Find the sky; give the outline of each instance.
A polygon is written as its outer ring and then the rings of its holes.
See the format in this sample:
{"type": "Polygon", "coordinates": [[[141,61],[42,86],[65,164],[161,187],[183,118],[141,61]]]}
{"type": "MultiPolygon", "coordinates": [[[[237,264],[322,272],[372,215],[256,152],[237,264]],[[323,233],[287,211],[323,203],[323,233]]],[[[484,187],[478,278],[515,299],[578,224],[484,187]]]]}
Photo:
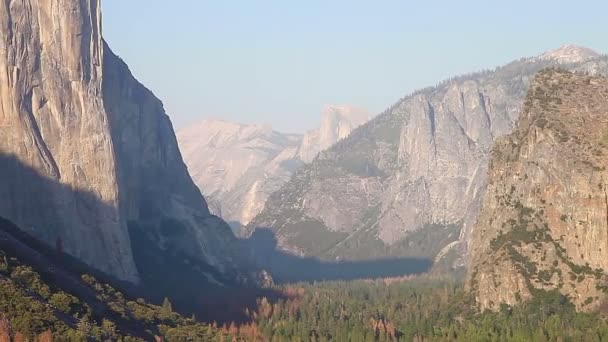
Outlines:
{"type": "Polygon", "coordinates": [[[608,54],[608,1],[486,0],[422,0],[416,1],[398,0],[237,0],[103,0],[103,29],[105,38],[113,50],[127,62],[135,76],[161,99],[176,128],[204,119],[221,119],[245,123],[271,124],[276,130],[287,132],[304,132],[319,123],[323,104],[347,104],[367,109],[373,113],[382,112],[400,98],[417,89],[433,85],[448,77],[498,66],[521,57],[537,55],[565,44],[581,45],[608,54]]]}

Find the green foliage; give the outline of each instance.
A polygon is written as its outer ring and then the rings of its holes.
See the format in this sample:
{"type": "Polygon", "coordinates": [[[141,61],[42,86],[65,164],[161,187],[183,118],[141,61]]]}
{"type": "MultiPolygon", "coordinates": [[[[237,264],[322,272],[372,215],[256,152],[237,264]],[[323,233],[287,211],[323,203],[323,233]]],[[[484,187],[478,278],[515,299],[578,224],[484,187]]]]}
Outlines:
{"type": "Polygon", "coordinates": [[[18,266],[13,268],[10,277],[15,283],[24,287],[28,287],[35,292],[45,299],[49,299],[51,292],[49,287],[41,281],[40,276],[29,267],[27,266],[18,266]]]}
{"type": "MultiPolygon", "coordinates": [[[[533,290],[533,300],[514,307],[502,305],[499,312],[478,313],[472,299],[456,280],[424,277],[370,281],[303,283],[276,288],[285,294],[285,299],[274,301],[264,298],[259,298],[257,310],[247,311],[250,323],[220,329],[184,317],[175,312],[170,300],[166,299],[161,306],[153,305],[142,299],[130,298],[117,289],[89,274],[77,276],[78,283],[90,291],[93,298],[82,296],[77,297],[35,266],[26,264],[0,248],[0,312],[5,313],[12,331],[22,333],[29,341],[51,331],[54,340],[63,341],[131,341],[154,340],[155,335],[162,336],[165,341],[394,341],[585,341],[591,336],[598,341],[608,340],[608,320],[600,314],[576,313],[569,299],[556,291],[533,290]]],[[[533,273],[535,266],[516,252],[518,244],[549,240],[542,229],[528,230],[533,212],[522,207],[522,214],[519,219],[511,222],[515,227],[508,237],[499,237],[494,244],[510,251],[517,264],[533,273]]],[[[577,280],[579,276],[603,276],[603,270],[571,264],[572,274],[577,280]]],[[[541,280],[548,281],[553,270],[536,272],[541,280]]],[[[590,297],[584,302],[588,305],[599,299],[590,297]]],[[[558,255],[565,252],[556,244],[558,255]]]]}
{"type": "Polygon", "coordinates": [[[65,314],[69,314],[72,310],[72,305],[76,305],[80,302],[74,297],[62,292],[58,292],[53,294],[52,294],[49,300],[49,304],[56,308],[65,314]]]}
{"type": "MultiPolygon", "coordinates": [[[[170,300],[166,299],[161,306],[148,304],[142,299],[129,299],[122,292],[86,273],[80,277],[82,284],[94,291],[97,301],[95,305],[106,304],[108,309],[103,316],[96,315],[86,300],[76,298],[48,282],[33,268],[0,252],[0,260],[6,260],[0,283],[0,312],[7,312],[12,330],[21,332],[31,340],[50,330],[56,340],[104,340],[131,341],[152,340],[154,335],[162,336],[166,341],[239,341],[307,341],[503,341],[578,341],[594,335],[600,341],[608,339],[608,321],[602,315],[577,313],[569,300],[557,291],[534,291],[532,300],[516,307],[502,306],[499,312],[478,313],[472,300],[459,283],[450,279],[435,279],[420,277],[409,280],[392,280],[310,283],[295,284],[279,288],[287,298],[273,302],[265,298],[258,299],[258,309],[248,313],[252,322],[241,326],[233,325],[223,330],[185,318],[174,312],[170,300]]],[[[529,238],[526,232],[514,236],[524,239],[529,238]]],[[[581,266],[581,272],[589,272],[588,267],[581,266]]],[[[586,303],[590,305],[595,298],[588,298],[586,303]]]]}
{"type": "Polygon", "coordinates": [[[414,280],[394,282],[380,281],[333,282],[310,284],[294,284],[285,289],[291,296],[289,300],[279,302],[274,305],[265,301],[261,301],[257,312],[252,314],[263,341],[466,341],[587,341],[591,335],[599,342],[608,339],[608,320],[604,316],[597,314],[576,313],[571,302],[557,291],[537,291],[532,301],[513,307],[503,304],[498,312],[486,312],[481,314],[476,311],[472,300],[458,283],[448,280],[434,280],[419,278],[414,280]]]}
{"type": "MultiPolygon", "coordinates": [[[[332,260],[338,257],[355,260],[389,257],[395,256],[404,257],[410,257],[434,259],[441,249],[458,239],[462,225],[459,223],[446,225],[438,224],[429,224],[417,230],[410,233],[404,238],[388,246],[378,239],[374,230],[366,229],[361,229],[353,234],[339,245],[321,256],[332,260]]],[[[369,225],[373,224],[374,220],[372,218],[369,225]]]]}
{"type": "Polygon", "coordinates": [[[316,220],[310,219],[294,223],[291,227],[294,233],[290,240],[294,244],[302,248],[312,255],[321,255],[333,247],[338,243],[346,238],[349,235],[345,233],[331,231],[325,227],[324,223],[316,220]]]}
{"type": "MultiPolygon", "coordinates": [[[[95,277],[85,274],[79,277],[84,289],[89,288],[95,296],[91,298],[78,298],[62,289],[63,284],[53,277],[46,277],[32,266],[22,263],[17,257],[11,256],[0,247],[0,312],[5,316],[0,316],[0,320],[5,319],[13,335],[19,333],[29,340],[39,339],[42,334],[51,334],[54,340],[64,341],[105,340],[138,341],[153,340],[155,335],[163,336],[167,341],[204,341],[214,339],[218,330],[187,319],[174,312],[168,299],[162,307],[149,304],[142,300],[128,301],[123,294],[107,284],[99,282],[95,277]],[[184,336],[193,338],[183,340],[184,336]]],[[[70,288],[75,288],[73,283],[70,288]]]]}

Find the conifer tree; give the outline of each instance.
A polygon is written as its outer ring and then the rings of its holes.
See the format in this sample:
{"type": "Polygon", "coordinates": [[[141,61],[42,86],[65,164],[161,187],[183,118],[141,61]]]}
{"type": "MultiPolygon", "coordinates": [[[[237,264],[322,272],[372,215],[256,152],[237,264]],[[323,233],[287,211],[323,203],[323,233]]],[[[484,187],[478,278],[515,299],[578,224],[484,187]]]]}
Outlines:
{"type": "Polygon", "coordinates": [[[168,298],[166,296],[165,298],[162,305],[163,311],[165,311],[167,313],[172,313],[173,311],[172,304],[168,298]]]}

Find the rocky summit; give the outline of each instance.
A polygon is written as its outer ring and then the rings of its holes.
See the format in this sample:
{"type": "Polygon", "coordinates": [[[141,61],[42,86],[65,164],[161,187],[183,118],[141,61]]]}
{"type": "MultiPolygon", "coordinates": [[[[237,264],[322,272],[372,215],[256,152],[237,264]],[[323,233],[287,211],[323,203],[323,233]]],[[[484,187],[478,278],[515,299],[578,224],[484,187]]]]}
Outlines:
{"type": "Polygon", "coordinates": [[[549,291],[556,291],[568,297],[578,309],[588,311],[597,309],[608,290],[608,223],[607,171],[608,159],[608,79],[554,70],[540,72],[531,86],[516,131],[497,141],[491,157],[488,187],[479,218],[472,233],[470,278],[469,283],[481,308],[497,310],[501,304],[514,305],[549,291]]]}
{"type": "Polygon", "coordinates": [[[239,266],[238,254],[234,246],[235,238],[226,224],[210,214],[204,199],[192,181],[182,160],[171,123],[158,99],[132,76],[124,62],[113,53],[102,39],[100,1],[57,0],[53,1],[2,1],[0,7],[0,216],[9,220],[42,241],[120,279],[136,283],[142,280],[142,267],[161,272],[161,267],[145,254],[180,253],[178,260],[187,259],[207,266],[206,277],[217,280],[223,275],[237,276],[239,266]]]}
{"type": "Polygon", "coordinates": [[[206,197],[216,203],[214,212],[237,227],[246,224],[262,210],[269,195],[278,190],[287,182],[298,167],[313,160],[319,153],[349,135],[351,131],[369,119],[369,112],[346,105],[329,105],[324,107],[321,124],[315,129],[303,135],[280,133],[265,125],[247,125],[215,120],[207,120],[185,127],[177,132],[178,141],[186,163],[194,180],[206,197]]]}
{"type": "Polygon", "coordinates": [[[552,60],[562,64],[577,63],[596,58],[601,56],[598,53],[588,48],[570,44],[568,44],[554,50],[548,51],[537,58],[547,60],[552,60]]]}
{"type": "Polygon", "coordinates": [[[306,133],[302,139],[298,154],[301,160],[306,163],[310,163],[320,152],[327,149],[339,141],[348,137],[354,129],[369,121],[370,117],[370,113],[366,110],[346,105],[326,105],[323,110],[320,126],[306,133]]]}
{"type": "Polygon", "coordinates": [[[553,66],[586,71],[593,74],[604,73],[608,70],[608,60],[582,48],[566,47],[536,58],[525,58],[495,69],[449,79],[436,86],[418,91],[402,99],[376,118],[352,132],[349,136],[321,154],[311,164],[301,167],[283,188],[271,195],[264,209],[244,230],[251,236],[260,228],[272,231],[281,249],[297,255],[315,256],[330,260],[378,258],[392,256],[412,256],[433,259],[450,268],[465,266],[471,234],[486,189],[489,156],[494,140],[512,131],[517,120],[530,82],[538,71],[553,66]],[[573,63],[565,63],[566,56],[578,56],[573,63]]]}

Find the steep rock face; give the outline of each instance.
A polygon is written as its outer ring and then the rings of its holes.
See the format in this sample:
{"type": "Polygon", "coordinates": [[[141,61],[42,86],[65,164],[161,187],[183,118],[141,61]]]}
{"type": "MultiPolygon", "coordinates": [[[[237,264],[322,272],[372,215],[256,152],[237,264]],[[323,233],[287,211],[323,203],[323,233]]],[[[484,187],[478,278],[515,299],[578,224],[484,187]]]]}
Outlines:
{"type": "Polygon", "coordinates": [[[203,198],[192,182],[179,153],[171,125],[158,100],[132,77],[125,64],[117,58],[102,41],[100,3],[96,0],[80,1],[70,0],[28,1],[0,1],[0,148],[3,164],[0,168],[0,215],[14,222],[35,236],[118,278],[134,282],[139,279],[133,256],[129,227],[135,225],[149,227],[145,233],[155,236],[159,248],[181,247],[189,256],[227,272],[233,269],[230,245],[234,238],[225,224],[210,215],[203,198]],[[184,230],[165,238],[159,232],[168,220],[179,221],[184,230]]]}
{"type": "Polygon", "coordinates": [[[1,86],[0,117],[0,150],[2,154],[11,157],[66,186],[62,188],[49,186],[40,188],[16,172],[18,166],[2,167],[3,172],[14,178],[3,178],[0,186],[4,195],[0,201],[0,215],[14,221],[35,235],[53,244],[60,238],[65,249],[85,261],[125,279],[137,280],[137,273],[132,257],[126,222],[121,216],[114,147],[101,96],[104,52],[100,31],[100,10],[98,2],[58,1],[43,1],[32,3],[28,1],[5,1],[0,4],[0,82],[1,86]],[[91,193],[91,197],[69,191],[69,187],[91,193]]]}
{"type": "Polygon", "coordinates": [[[218,203],[223,218],[236,224],[246,224],[262,210],[269,195],[278,190],[286,183],[298,167],[311,160],[321,151],[347,136],[353,129],[367,120],[369,115],[366,111],[348,106],[325,106],[320,127],[304,136],[293,134],[286,134],[273,131],[270,126],[254,125],[246,125],[214,120],[209,120],[184,128],[178,132],[178,140],[189,170],[201,190],[208,197],[218,203]]]}
{"type": "Polygon", "coordinates": [[[207,120],[178,131],[179,143],[189,170],[201,190],[208,197],[216,201],[224,219],[236,222],[247,222],[261,210],[268,195],[279,188],[290,176],[301,163],[297,157],[297,151],[301,136],[285,134],[274,131],[268,126],[254,125],[245,125],[220,121],[211,121],[207,120]]]}
{"type": "Polygon", "coordinates": [[[482,309],[498,309],[501,303],[515,305],[545,291],[557,291],[569,297],[579,310],[592,310],[598,307],[607,290],[608,250],[608,204],[606,167],[608,163],[608,79],[574,74],[562,71],[544,71],[537,76],[526,100],[526,104],[516,130],[496,143],[492,156],[487,194],[472,236],[469,285],[482,309]]]}
{"type": "Polygon", "coordinates": [[[183,253],[189,257],[214,267],[222,273],[234,276],[238,273],[235,268],[243,265],[235,237],[226,223],[210,213],[206,202],[190,176],[179,150],[176,137],[169,118],[165,113],[161,102],[132,76],[126,64],[111,52],[106,44],[104,64],[103,94],[105,107],[112,134],[118,168],[121,212],[129,224],[132,233],[143,233],[163,249],[183,253]],[[142,230],[133,232],[133,227],[145,228],[142,230]]]}
{"type": "Polygon", "coordinates": [[[347,137],[354,129],[368,121],[370,119],[370,115],[368,111],[350,106],[343,105],[339,106],[333,105],[328,105],[324,107],[321,123],[318,128],[307,133],[303,138],[299,150],[300,159],[306,163],[310,163],[318,154],[318,153],[327,149],[337,142],[347,137]]]}
{"type": "MultiPolygon", "coordinates": [[[[403,99],[378,117],[354,131],[350,136],[323,153],[309,165],[302,167],[284,187],[270,197],[263,212],[248,225],[246,232],[251,235],[257,228],[269,228],[274,232],[281,248],[296,254],[318,256],[329,259],[382,257],[386,256],[451,257],[453,266],[464,266],[471,229],[476,219],[486,183],[488,155],[494,139],[511,131],[517,118],[531,77],[542,68],[562,64],[555,58],[531,58],[521,60],[493,70],[451,79],[435,87],[419,91],[403,99]]],[[[597,73],[608,71],[605,57],[563,66],[570,68],[578,68],[597,73]]]]}

